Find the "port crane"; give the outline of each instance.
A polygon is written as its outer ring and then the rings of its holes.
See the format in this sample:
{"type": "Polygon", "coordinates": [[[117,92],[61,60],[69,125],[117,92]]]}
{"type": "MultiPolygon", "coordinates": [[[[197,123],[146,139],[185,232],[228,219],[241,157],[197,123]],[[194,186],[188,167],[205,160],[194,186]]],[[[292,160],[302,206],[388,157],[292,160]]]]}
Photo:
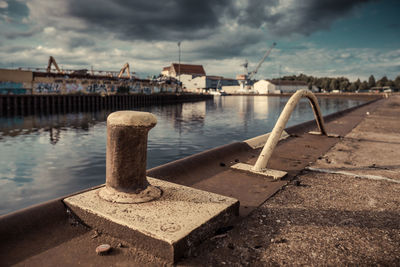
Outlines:
{"type": "Polygon", "coordinates": [[[244,67],[246,75],[248,72],[248,61],[246,58],[245,62],[240,66],[244,67]]]}
{"type": "Polygon", "coordinates": [[[248,69],[248,64],[247,59],[245,63],[241,65],[245,68],[245,74],[241,75],[237,75],[237,80],[239,81],[240,87],[240,91],[244,92],[243,91],[248,93],[250,88],[252,84],[252,81],[255,75],[258,71],[262,64],[269,55],[272,50],[276,45],[275,41],[272,45],[266,52],[253,71],[249,72],[248,69]]]}
{"type": "Polygon", "coordinates": [[[120,79],[125,71],[127,73],[127,77],[130,79],[131,77],[129,63],[127,62],[121,69],[118,75],[118,79],[119,77],[120,79]]]}
{"type": "Polygon", "coordinates": [[[55,67],[58,73],[63,74],[64,72],[59,68],[57,63],[56,62],[56,61],[53,56],[50,56],[49,59],[47,68],[47,72],[50,73],[51,71],[51,65],[53,64],[55,67]]]}

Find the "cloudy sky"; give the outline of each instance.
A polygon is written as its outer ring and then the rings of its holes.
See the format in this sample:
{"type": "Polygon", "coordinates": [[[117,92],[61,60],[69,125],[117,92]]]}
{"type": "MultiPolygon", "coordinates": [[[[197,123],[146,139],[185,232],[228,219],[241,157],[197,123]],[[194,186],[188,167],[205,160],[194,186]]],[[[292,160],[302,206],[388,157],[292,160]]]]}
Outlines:
{"type": "Polygon", "coordinates": [[[45,68],[51,54],[64,69],[93,68],[97,70],[119,70],[127,61],[142,78],[149,74],[158,74],[163,67],[179,60],[177,42],[181,41],[182,63],[203,64],[207,74],[233,77],[244,70],[241,66],[248,59],[250,70],[254,68],[273,42],[278,43],[259,71],[256,78],[269,78],[302,73],[318,76],[345,76],[353,80],[358,78],[365,79],[372,73],[377,79],[385,75],[392,79],[400,74],[400,1],[395,0],[229,0],[35,0],[0,0],[0,68],[26,67],[45,68]]]}

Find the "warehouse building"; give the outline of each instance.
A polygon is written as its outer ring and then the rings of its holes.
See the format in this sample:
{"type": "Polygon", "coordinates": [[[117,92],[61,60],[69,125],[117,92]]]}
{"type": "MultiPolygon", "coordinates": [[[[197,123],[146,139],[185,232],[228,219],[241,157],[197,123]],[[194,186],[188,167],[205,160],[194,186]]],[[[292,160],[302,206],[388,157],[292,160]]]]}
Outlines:
{"type": "MultiPolygon", "coordinates": [[[[308,85],[307,83],[303,81],[281,80],[260,80],[255,83],[254,84],[254,90],[260,94],[270,94],[289,93],[293,93],[299,90],[304,89],[309,89],[308,85]]],[[[312,91],[317,91],[317,87],[313,86],[312,91]]]]}
{"type": "Polygon", "coordinates": [[[164,67],[161,73],[163,76],[170,77],[178,79],[182,82],[182,86],[185,91],[196,92],[202,92],[211,89],[221,88],[223,86],[239,85],[236,79],[225,78],[221,76],[207,76],[205,71],[202,65],[180,64],[174,63],[168,67],[164,67]]]}

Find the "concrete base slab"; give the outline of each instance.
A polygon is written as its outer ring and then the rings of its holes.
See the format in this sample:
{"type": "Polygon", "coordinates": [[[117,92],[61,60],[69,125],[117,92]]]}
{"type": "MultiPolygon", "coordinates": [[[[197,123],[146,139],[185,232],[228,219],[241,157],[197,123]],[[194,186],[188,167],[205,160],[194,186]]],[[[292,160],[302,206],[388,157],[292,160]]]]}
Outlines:
{"type": "MultiPolygon", "coordinates": [[[[341,136],[337,134],[328,133],[328,135],[326,136],[333,138],[338,138],[341,136]]],[[[309,131],[308,133],[312,135],[322,135],[322,133],[318,131],[309,131]]]]}
{"type": "Polygon", "coordinates": [[[204,191],[148,177],[149,183],[161,189],[163,193],[159,199],[151,202],[136,204],[111,203],[99,197],[99,189],[93,190],[64,199],[66,204],[85,224],[102,232],[128,241],[136,247],[155,256],[162,258],[170,262],[174,262],[183,256],[190,255],[192,248],[203,240],[213,235],[218,228],[225,226],[238,215],[239,207],[239,200],[204,191]]]}
{"type": "MultiPolygon", "coordinates": [[[[260,148],[264,146],[268,139],[271,133],[267,133],[267,134],[262,135],[243,141],[246,143],[251,147],[254,149],[260,148]]],[[[279,141],[286,139],[290,136],[286,131],[282,131],[281,137],[280,137],[279,141]]]]}
{"type": "Polygon", "coordinates": [[[287,172],[283,171],[270,169],[266,169],[262,171],[256,171],[252,170],[253,166],[254,165],[251,165],[243,163],[238,163],[236,164],[231,166],[231,168],[232,168],[244,171],[249,172],[256,174],[270,177],[276,180],[280,179],[287,175],[287,172]]]}

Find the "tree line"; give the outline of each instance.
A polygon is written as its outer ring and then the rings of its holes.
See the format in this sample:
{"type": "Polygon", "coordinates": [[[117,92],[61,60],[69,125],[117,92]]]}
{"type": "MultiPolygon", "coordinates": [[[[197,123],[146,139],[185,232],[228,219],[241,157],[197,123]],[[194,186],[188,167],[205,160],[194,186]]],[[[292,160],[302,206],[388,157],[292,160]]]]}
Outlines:
{"type": "Polygon", "coordinates": [[[294,75],[281,77],[281,81],[282,80],[302,81],[307,83],[310,90],[314,86],[321,90],[329,91],[338,90],[342,91],[353,92],[363,90],[368,90],[374,87],[381,87],[388,86],[393,89],[395,88],[400,89],[400,74],[393,80],[388,79],[387,76],[384,76],[380,79],[376,81],[374,75],[370,75],[369,79],[362,81],[359,79],[351,83],[348,78],[344,77],[334,77],[336,78],[328,77],[316,77],[310,76],[303,74],[297,75],[299,76],[294,75]]]}

